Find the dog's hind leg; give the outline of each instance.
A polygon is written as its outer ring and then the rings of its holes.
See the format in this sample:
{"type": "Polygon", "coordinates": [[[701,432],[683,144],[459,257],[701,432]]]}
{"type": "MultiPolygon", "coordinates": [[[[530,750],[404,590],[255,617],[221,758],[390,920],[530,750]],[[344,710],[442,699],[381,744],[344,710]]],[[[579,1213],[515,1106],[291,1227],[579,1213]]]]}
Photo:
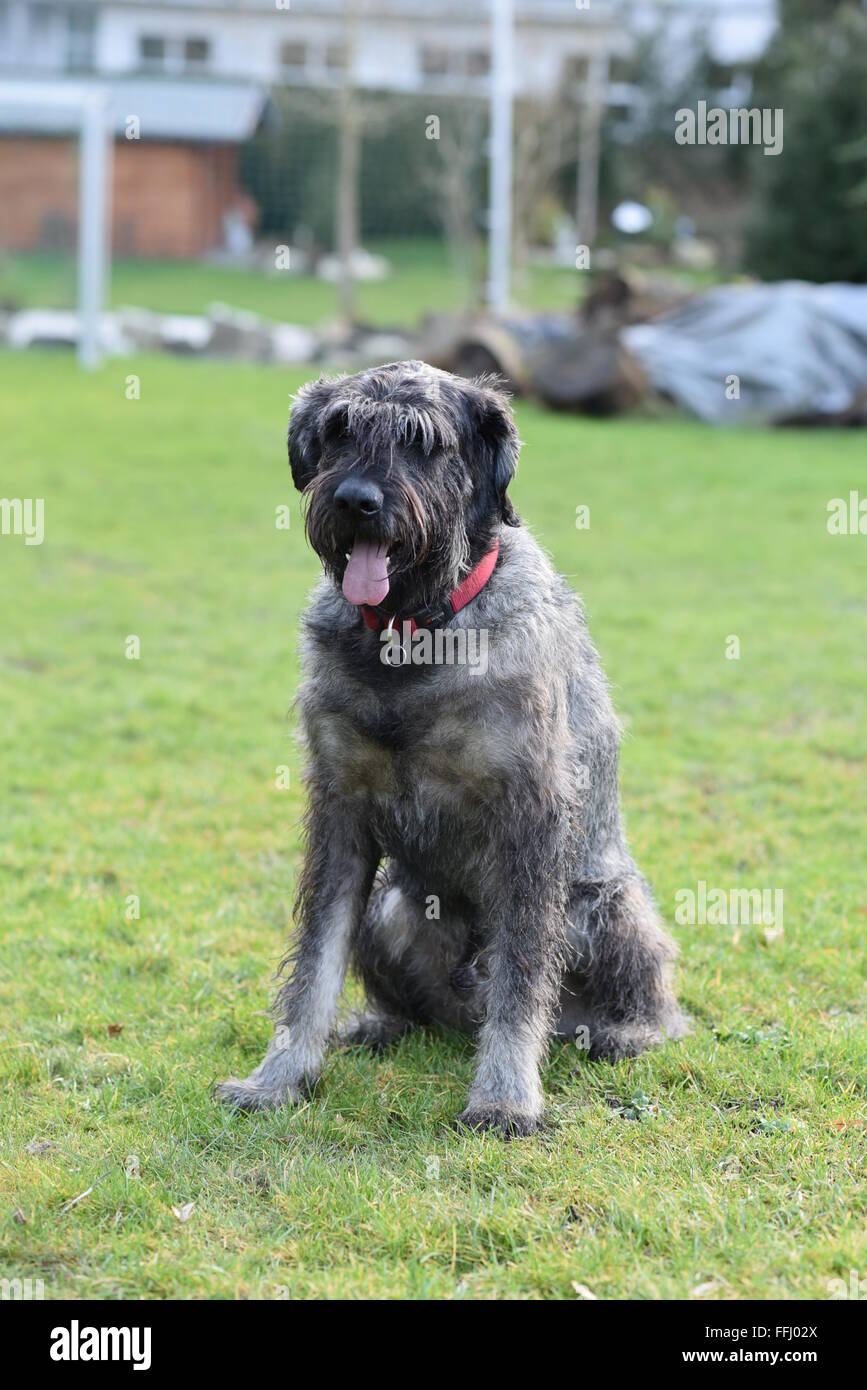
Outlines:
{"type": "Polygon", "coordinates": [[[377,878],[364,919],[353,943],[352,965],[365,990],[369,1010],[348,1020],[340,1036],[344,1043],[382,1048],[415,1024],[441,1024],[463,1030],[471,1028],[478,1014],[477,989],[464,989],[459,975],[471,934],[468,925],[454,913],[444,910],[440,918],[429,920],[423,904],[387,873],[377,878]]]}
{"type": "Polygon", "coordinates": [[[592,1059],[613,1060],[633,1056],[658,1043],[684,1036],[689,1027],[677,1004],[670,979],[675,947],[663,928],[648,886],[637,872],[624,877],[576,884],[569,905],[568,966],[563,983],[556,1034],[576,1038],[592,1059]]]}
{"type": "Polygon", "coordinates": [[[400,1038],[412,1025],[408,1019],[374,1011],[367,1011],[352,1014],[340,1029],[337,1036],[338,1042],[347,1047],[364,1047],[376,1052],[383,1051],[400,1038]]]}

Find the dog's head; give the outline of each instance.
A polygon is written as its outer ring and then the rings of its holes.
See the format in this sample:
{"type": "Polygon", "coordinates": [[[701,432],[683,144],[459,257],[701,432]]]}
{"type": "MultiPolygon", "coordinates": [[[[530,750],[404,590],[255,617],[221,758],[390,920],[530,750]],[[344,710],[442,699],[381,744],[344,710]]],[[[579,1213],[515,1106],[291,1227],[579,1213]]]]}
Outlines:
{"type": "Polygon", "coordinates": [[[298,392],[291,414],[288,435],[289,458],[295,486],[305,494],[307,535],[324,566],[353,604],[383,604],[393,611],[411,611],[436,603],[489,549],[501,523],[520,524],[506,493],[517,467],[519,440],[507,401],[493,379],[464,380],[415,360],[387,365],[335,380],[323,378],[298,392]]]}

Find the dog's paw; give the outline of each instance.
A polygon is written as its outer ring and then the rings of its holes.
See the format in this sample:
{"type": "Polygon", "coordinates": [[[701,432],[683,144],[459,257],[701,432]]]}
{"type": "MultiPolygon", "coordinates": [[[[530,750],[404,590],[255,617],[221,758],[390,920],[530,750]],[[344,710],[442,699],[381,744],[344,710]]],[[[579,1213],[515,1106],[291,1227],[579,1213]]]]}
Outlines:
{"type": "Polygon", "coordinates": [[[590,1062],[601,1061],[612,1063],[638,1056],[649,1046],[654,1044],[646,1042],[646,1034],[639,1037],[627,1037],[608,1034],[591,1042],[587,1055],[590,1062]]]}
{"type": "Polygon", "coordinates": [[[305,1089],[298,1086],[269,1087],[257,1084],[252,1079],[244,1080],[230,1078],[216,1085],[214,1093],[216,1099],[234,1109],[248,1113],[273,1109],[299,1104],[305,1097],[305,1089]]]}
{"type": "Polygon", "coordinates": [[[486,1131],[495,1131],[506,1139],[528,1137],[542,1127],[542,1114],[523,1110],[507,1103],[469,1104],[456,1120],[456,1127],[460,1130],[468,1130],[479,1133],[486,1131]]]}
{"type": "Polygon", "coordinates": [[[624,1024],[612,1024],[597,1028],[590,1038],[590,1044],[587,1055],[590,1061],[614,1062],[635,1057],[648,1050],[685,1035],[687,1028],[684,1018],[679,1013],[674,1017],[666,1019],[666,1026],[653,1022],[639,1022],[624,1024]]]}

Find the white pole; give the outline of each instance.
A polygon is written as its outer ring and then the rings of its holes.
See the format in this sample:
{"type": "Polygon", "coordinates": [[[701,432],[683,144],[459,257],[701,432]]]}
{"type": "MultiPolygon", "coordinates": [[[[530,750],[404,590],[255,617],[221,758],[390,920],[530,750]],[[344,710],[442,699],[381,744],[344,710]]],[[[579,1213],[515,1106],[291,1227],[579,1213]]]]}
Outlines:
{"type": "Polygon", "coordinates": [[[490,147],[489,259],[488,304],[495,312],[505,311],[509,301],[512,195],[513,96],[513,34],[514,0],[492,0],[491,138],[490,147]]]}
{"type": "Polygon", "coordinates": [[[78,353],[81,366],[90,370],[99,364],[99,332],[105,281],[107,222],[107,186],[109,170],[108,147],[110,138],[107,97],[102,92],[87,93],[81,114],[79,182],[80,186],[79,245],[79,309],[80,327],[78,353]]]}
{"type": "Polygon", "coordinates": [[[600,131],[609,77],[608,53],[600,52],[589,56],[588,75],[580,127],[576,218],[578,243],[592,249],[597,233],[599,170],[600,156],[600,131]]]}
{"type": "Polygon", "coordinates": [[[344,63],[338,105],[339,118],[338,133],[338,169],[336,203],[336,246],[339,262],[338,299],[340,319],[346,328],[350,327],[355,319],[356,295],[354,262],[359,242],[359,178],[361,151],[361,114],[355,91],[355,74],[357,35],[357,0],[343,0],[343,35],[344,63]]]}

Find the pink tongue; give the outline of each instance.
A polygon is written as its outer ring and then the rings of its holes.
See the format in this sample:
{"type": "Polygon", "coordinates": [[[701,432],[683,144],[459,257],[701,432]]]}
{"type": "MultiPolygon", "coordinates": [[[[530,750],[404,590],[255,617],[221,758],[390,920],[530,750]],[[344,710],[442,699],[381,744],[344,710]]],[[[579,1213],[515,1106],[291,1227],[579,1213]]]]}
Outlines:
{"type": "Polygon", "coordinates": [[[387,547],[357,538],[354,543],[343,578],[342,586],[345,597],[355,605],[365,604],[375,606],[383,602],[389,590],[389,582],[387,572],[387,547]]]}

